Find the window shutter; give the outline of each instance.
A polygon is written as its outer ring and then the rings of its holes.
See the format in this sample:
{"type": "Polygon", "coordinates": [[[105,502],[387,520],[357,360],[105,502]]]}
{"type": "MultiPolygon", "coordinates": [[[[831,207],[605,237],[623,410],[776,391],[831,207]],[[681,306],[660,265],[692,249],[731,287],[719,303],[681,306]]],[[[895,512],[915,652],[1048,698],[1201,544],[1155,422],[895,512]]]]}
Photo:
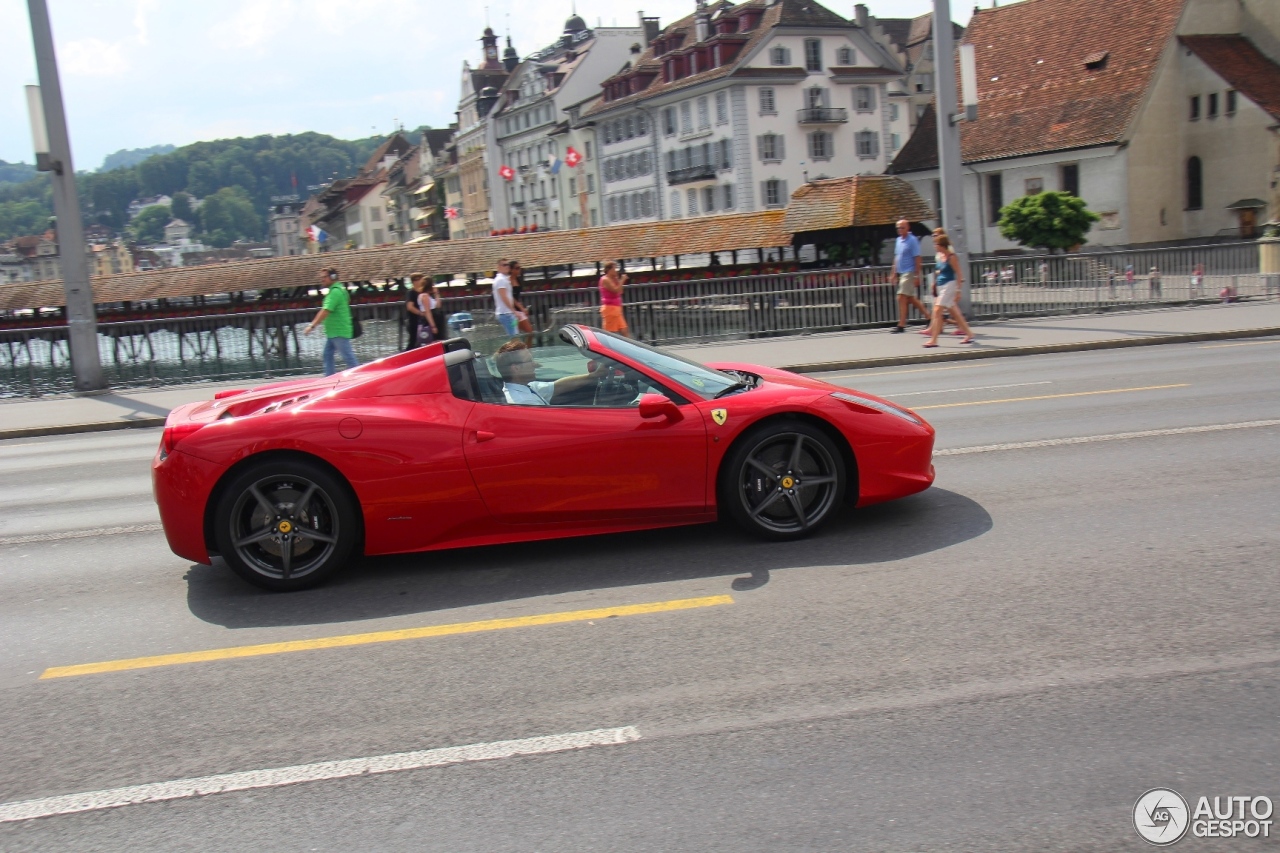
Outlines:
{"type": "Polygon", "coordinates": [[[760,191],[761,207],[764,208],[769,206],[768,198],[768,181],[762,181],[760,184],[760,191]]]}
{"type": "Polygon", "coordinates": [[[777,135],[774,142],[776,158],[781,161],[785,159],[785,138],[781,135],[777,135]]]}
{"type": "Polygon", "coordinates": [[[779,180],[779,204],[785,206],[789,200],[789,195],[787,189],[787,180],[779,180]]]}
{"type": "Polygon", "coordinates": [[[874,111],[877,105],[876,88],[874,87],[868,87],[868,105],[869,109],[874,111]]]}
{"type": "Polygon", "coordinates": [[[757,135],[757,145],[758,157],[762,162],[765,158],[765,140],[764,135],[757,135]]]}

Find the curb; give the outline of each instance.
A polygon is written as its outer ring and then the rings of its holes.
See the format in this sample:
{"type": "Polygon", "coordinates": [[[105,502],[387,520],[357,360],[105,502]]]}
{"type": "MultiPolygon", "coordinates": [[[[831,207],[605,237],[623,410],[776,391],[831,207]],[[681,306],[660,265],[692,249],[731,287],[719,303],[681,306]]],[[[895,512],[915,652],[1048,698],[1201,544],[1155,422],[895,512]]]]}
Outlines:
{"type": "Polygon", "coordinates": [[[798,364],[777,368],[797,373],[810,373],[843,370],[856,370],[887,366],[1046,354],[1161,345],[1242,338],[1266,337],[1280,335],[1280,327],[1164,335],[1146,338],[1126,338],[1084,342],[989,349],[973,349],[840,361],[798,364]]]}
{"type": "Polygon", "coordinates": [[[126,421],[114,421],[0,430],[0,440],[73,434],[131,429],[164,427],[166,418],[152,417],[126,421]]]}

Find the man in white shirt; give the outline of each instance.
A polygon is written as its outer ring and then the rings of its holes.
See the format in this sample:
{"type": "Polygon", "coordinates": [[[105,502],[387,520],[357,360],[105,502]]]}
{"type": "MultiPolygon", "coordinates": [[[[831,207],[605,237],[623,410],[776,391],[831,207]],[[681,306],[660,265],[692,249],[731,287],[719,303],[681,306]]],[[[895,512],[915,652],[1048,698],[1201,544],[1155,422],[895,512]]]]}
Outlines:
{"type": "Polygon", "coordinates": [[[514,340],[502,345],[493,358],[503,382],[503,391],[506,402],[513,405],[540,406],[552,405],[555,396],[579,389],[597,382],[601,373],[610,369],[603,359],[598,360],[595,370],[587,374],[564,377],[554,381],[540,381],[535,379],[536,364],[533,359],[532,353],[522,340],[514,340]]]}
{"type": "Polygon", "coordinates": [[[518,330],[519,317],[515,307],[510,276],[510,264],[508,259],[504,258],[498,261],[498,272],[494,279],[492,291],[495,307],[495,317],[509,336],[514,336],[518,330]]]}

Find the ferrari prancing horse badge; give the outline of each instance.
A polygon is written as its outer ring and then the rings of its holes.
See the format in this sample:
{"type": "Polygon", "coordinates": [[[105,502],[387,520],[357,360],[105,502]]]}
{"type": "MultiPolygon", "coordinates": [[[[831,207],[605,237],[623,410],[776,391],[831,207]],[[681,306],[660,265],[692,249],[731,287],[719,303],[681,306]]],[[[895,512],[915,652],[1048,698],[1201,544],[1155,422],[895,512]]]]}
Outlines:
{"type": "Polygon", "coordinates": [[[711,410],[711,414],[712,418],[717,425],[724,425],[727,419],[727,410],[720,408],[711,410]]]}

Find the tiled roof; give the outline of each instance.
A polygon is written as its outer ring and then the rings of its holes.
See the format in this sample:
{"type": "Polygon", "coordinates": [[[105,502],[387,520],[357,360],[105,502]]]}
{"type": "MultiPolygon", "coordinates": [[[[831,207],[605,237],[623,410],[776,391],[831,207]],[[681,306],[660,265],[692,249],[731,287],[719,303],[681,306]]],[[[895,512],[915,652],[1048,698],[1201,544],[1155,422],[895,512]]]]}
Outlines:
{"type": "Polygon", "coordinates": [[[915,129],[888,167],[887,171],[890,175],[937,168],[938,163],[937,148],[937,116],[935,103],[931,102],[925,108],[918,121],[915,129]]]}
{"type": "MultiPolygon", "coordinates": [[[[1116,143],[1124,139],[1151,83],[1162,52],[1172,36],[1185,0],[1027,0],[994,9],[979,9],[970,20],[965,42],[975,44],[979,95],[979,120],[961,125],[962,156],[966,163],[1116,143]],[[1099,68],[1086,67],[1085,58],[1103,51],[1108,56],[1099,68]]],[[[906,145],[891,167],[894,172],[936,168],[936,150],[922,150],[937,143],[924,138],[919,146],[906,145]]],[[[928,135],[920,125],[911,139],[928,135]]]]}
{"type": "MultiPolygon", "coordinates": [[[[742,74],[745,69],[738,69],[744,59],[766,38],[774,27],[815,27],[824,28],[843,27],[852,28],[857,26],[813,0],[778,0],[772,5],[764,8],[762,20],[750,32],[742,34],[748,37],[733,62],[665,83],[660,73],[643,91],[609,101],[601,98],[582,112],[585,117],[666,92],[675,91],[734,74],[742,74]]],[[[668,38],[677,33],[685,33],[683,44],[686,48],[696,42],[696,15],[689,15],[664,28],[660,38],[668,38]]],[[[654,65],[661,67],[661,59],[650,44],[633,62],[633,66],[654,65]]],[[[734,15],[746,9],[758,9],[764,5],[763,0],[748,0],[726,9],[725,14],[734,15]]],[[[774,76],[788,68],[762,69],[774,76]]],[[[794,69],[803,73],[803,69],[794,69]]]]}
{"type": "Polygon", "coordinates": [[[1280,66],[1262,54],[1250,40],[1240,35],[1202,35],[1181,37],[1180,41],[1225,81],[1276,119],[1280,121],[1280,66]]]}
{"type": "Polygon", "coordinates": [[[856,176],[809,182],[798,189],[791,197],[783,224],[788,232],[795,233],[842,228],[892,224],[903,218],[915,222],[933,219],[934,212],[905,180],[891,176],[856,176]]]}
{"type": "MultiPolygon", "coordinates": [[[[585,264],[611,258],[636,258],[791,245],[791,236],[783,227],[784,210],[767,211],[576,230],[569,230],[286,257],[197,268],[181,267],[95,278],[93,284],[95,303],[212,294],[255,289],[313,286],[318,268],[336,266],[345,280],[379,281],[420,272],[447,274],[492,271],[500,257],[518,258],[526,268],[572,263],[585,264]]],[[[0,310],[60,306],[65,302],[60,280],[0,285],[0,310]]]]}

